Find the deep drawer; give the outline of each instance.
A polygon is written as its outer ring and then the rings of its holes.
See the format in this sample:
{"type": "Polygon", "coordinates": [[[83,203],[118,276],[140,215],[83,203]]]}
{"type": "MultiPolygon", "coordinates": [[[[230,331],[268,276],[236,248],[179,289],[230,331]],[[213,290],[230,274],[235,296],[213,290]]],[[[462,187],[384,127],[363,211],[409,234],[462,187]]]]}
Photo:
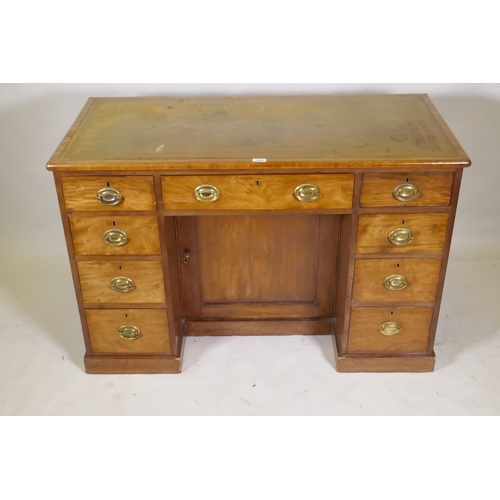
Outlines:
{"type": "Polygon", "coordinates": [[[355,275],[353,295],[353,302],[388,302],[392,303],[403,302],[433,302],[435,299],[441,265],[441,259],[357,259],[355,267],[355,275]]]}
{"type": "Polygon", "coordinates": [[[442,253],[446,235],[448,214],[390,214],[366,214],[360,215],[359,220],[357,246],[357,252],[362,254],[371,253],[388,253],[393,254],[416,253],[442,253]]]}
{"type": "Polygon", "coordinates": [[[147,353],[168,354],[170,350],[169,334],[166,309],[89,309],[85,311],[93,353],[121,353],[138,354],[147,353]]]}
{"type": "Polygon", "coordinates": [[[348,353],[407,353],[424,353],[427,349],[433,311],[431,307],[358,307],[352,309],[348,345],[348,353]],[[386,333],[382,334],[381,329],[386,333]]]}
{"type": "Polygon", "coordinates": [[[73,211],[81,210],[98,211],[111,210],[115,211],[138,210],[155,210],[154,181],[153,176],[128,176],[74,177],[62,177],[62,183],[66,208],[73,211]]]}
{"type": "Polygon", "coordinates": [[[330,175],[314,174],[298,174],[284,175],[255,175],[186,176],[162,176],[163,202],[165,210],[179,211],[186,210],[216,211],[223,210],[306,210],[333,209],[350,209],[352,204],[354,176],[350,174],[334,174],[330,175]],[[197,196],[203,200],[199,201],[197,196]]]}
{"type": "Polygon", "coordinates": [[[74,249],[77,255],[125,255],[144,254],[155,255],[161,253],[157,220],[156,216],[73,216],[69,218],[74,249]]]}
{"type": "Polygon", "coordinates": [[[84,304],[161,304],[165,302],[165,297],[162,267],[160,262],[152,261],[81,261],[77,263],[84,304]]]}

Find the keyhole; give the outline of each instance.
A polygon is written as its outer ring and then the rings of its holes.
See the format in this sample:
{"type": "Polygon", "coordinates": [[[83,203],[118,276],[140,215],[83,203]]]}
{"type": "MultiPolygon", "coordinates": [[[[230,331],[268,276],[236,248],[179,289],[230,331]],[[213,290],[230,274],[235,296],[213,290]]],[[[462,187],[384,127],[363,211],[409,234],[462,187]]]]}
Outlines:
{"type": "Polygon", "coordinates": [[[125,314],[125,317],[128,318],[128,314],[125,314]]]}
{"type": "Polygon", "coordinates": [[[190,254],[189,250],[186,250],[183,255],[184,259],[184,264],[187,264],[188,262],[189,256],[190,258],[190,254]]]}
{"type": "Polygon", "coordinates": [[[396,266],[398,269],[400,266],[399,262],[396,266]]]}
{"type": "Polygon", "coordinates": [[[256,182],[256,186],[259,186],[259,182],[258,179],[256,182]]]}
{"type": "Polygon", "coordinates": [[[115,226],[116,226],[116,222],[114,221],[112,221],[112,225],[115,226]]]}
{"type": "Polygon", "coordinates": [[[391,311],[390,314],[392,317],[394,315],[394,311],[391,311]]]}
{"type": "Polygon", "coordinates": [[[119,270],[123,269],[122,268],[121,264],[119,267],[119,270]]]}
{"type": "Polygon", "coordinates": [[[403,218],[402,222],[403,226],[405,224],[405,220],[403,218]]]}
{"type": "Polygon", "coordinates": [[[410,179],[411,178],[406,178],[406,182],[409,183],[410,179]]]}
{"type": "Polygon", "coordinates": [[[110,187],[110,183],[108,181],[107,186],[108,187],[110,187]]]}

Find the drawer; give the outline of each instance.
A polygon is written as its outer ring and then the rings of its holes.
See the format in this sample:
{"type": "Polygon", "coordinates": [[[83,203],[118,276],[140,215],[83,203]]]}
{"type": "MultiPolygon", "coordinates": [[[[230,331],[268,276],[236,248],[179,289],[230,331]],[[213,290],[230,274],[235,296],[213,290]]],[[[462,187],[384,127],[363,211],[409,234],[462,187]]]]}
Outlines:
{"type": "Polygon", "coordinates": [[[448,214],[407,214],[366,214],[360,215],[359,220],[357,246],[357,252],[362,254],[371,253],[398,254],[411,253],[442,253],[446,235],[448,219],[448,214]]]}
{"type": "Polygon", "coordinates": [[[73,216],[69,218],[74,249],[76,254],[81,255],[125,255],[144,254],[155,255],[161,253],[157,220],[156,216],[73,216]]]}
{"type": "Polygon", "coordinates": [[[84,304],[161,304],[165,302],[165,297],[162,267],[161,262],[151,261],[79,261],[77,264],[84,304]],[[122,291],[117,291],[112,288],[112,279],[115,288],[122,291]]]}
{"type": "Polygon", "coordinates": [[[350,209],[352,204],[354,176],[350,174],[335,174],[331,175],[313,174],[298,174],[286,175],[233,175],[207,176],[162,176],[163,201],[165,210],[179,211],[186,210],[218,211],[223,210],[299,210],[350,209]],[[304,185],[315,185],[318,189],[317,193],[313,188],[305,187],[294,195],[298,187],[304,185]],[[194,191],[203,186],[199,197],[207,201],[198,201],[194,191]],[[298,197],[307,201],[298,201],[298,197]]]}
{"type": "Polygon", "coordinates": [[[348,345],[348,353],[386,353],[390,352],[411,353],[424,353],[427,349],[433,312],[433,307],[360,307],[352,309],[348,345]],[[382,328],[386,334],[381,333],[382,328]]]}
{"type": "Polygon", "coordinates": [[[363,174],[360,204],[363,207],[387,207],[410,206],[449,206],[453,179],[453,174],[443,173],[419,174],[393,173],[389,174],[363,174]]]}
{"type": "Polygon", "coordinates": [[[168,354],[170,350],[169,335],[166,310],[162,309],[89,309],[85,311],[93,353],[121,353],[138,354],[147,353],[168,354]]]}
{"type": "Polygon", "coordinates": [[[357,259],[355,266],[355,274],[353,294],[353,302],[434,302],[438,283],[441,265],[441,259],[357,259]]]}
{"type": "Polygon", "coordinates": [[[62,177],[62,183],[65,202],[67,210],[80,210],[97,211],[112,210],[116,211],[137,210],[155,210],[154,181],[153,176],[130,176],[72,177],[62,177]],[[98,201],[98,193],[102,194],[102,202],[98,201]]]}

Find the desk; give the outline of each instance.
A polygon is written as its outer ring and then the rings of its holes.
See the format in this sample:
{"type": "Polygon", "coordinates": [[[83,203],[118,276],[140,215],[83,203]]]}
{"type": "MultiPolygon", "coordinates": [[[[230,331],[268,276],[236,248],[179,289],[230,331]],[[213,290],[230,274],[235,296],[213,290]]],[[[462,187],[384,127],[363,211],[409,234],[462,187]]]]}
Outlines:
{"type": "Polygon", "coordinates": [[[471,162],[426,95],[160,98],[91,98],[46,166],[54,175],[86,347],[85,366],[88,373],[180,373],[184,337],[208,335],[333,335],[338,372],[421,372],[434,370],[435,357],[433,349],[462,172],[471,162]]]}

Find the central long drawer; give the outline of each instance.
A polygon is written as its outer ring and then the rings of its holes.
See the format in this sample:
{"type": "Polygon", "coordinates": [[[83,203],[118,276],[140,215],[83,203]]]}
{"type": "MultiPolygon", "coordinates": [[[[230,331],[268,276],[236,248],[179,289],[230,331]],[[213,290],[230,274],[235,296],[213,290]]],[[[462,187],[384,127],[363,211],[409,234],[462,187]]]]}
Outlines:
{"type": "Polygon", "coordinates": [[[307,210],[330,209],[350,209],[352,205],[354,174],[279,174],[271,175],[162,176],[163,204],[165,210],[199,210],[208,211],[231,210],[307,210]]]}

